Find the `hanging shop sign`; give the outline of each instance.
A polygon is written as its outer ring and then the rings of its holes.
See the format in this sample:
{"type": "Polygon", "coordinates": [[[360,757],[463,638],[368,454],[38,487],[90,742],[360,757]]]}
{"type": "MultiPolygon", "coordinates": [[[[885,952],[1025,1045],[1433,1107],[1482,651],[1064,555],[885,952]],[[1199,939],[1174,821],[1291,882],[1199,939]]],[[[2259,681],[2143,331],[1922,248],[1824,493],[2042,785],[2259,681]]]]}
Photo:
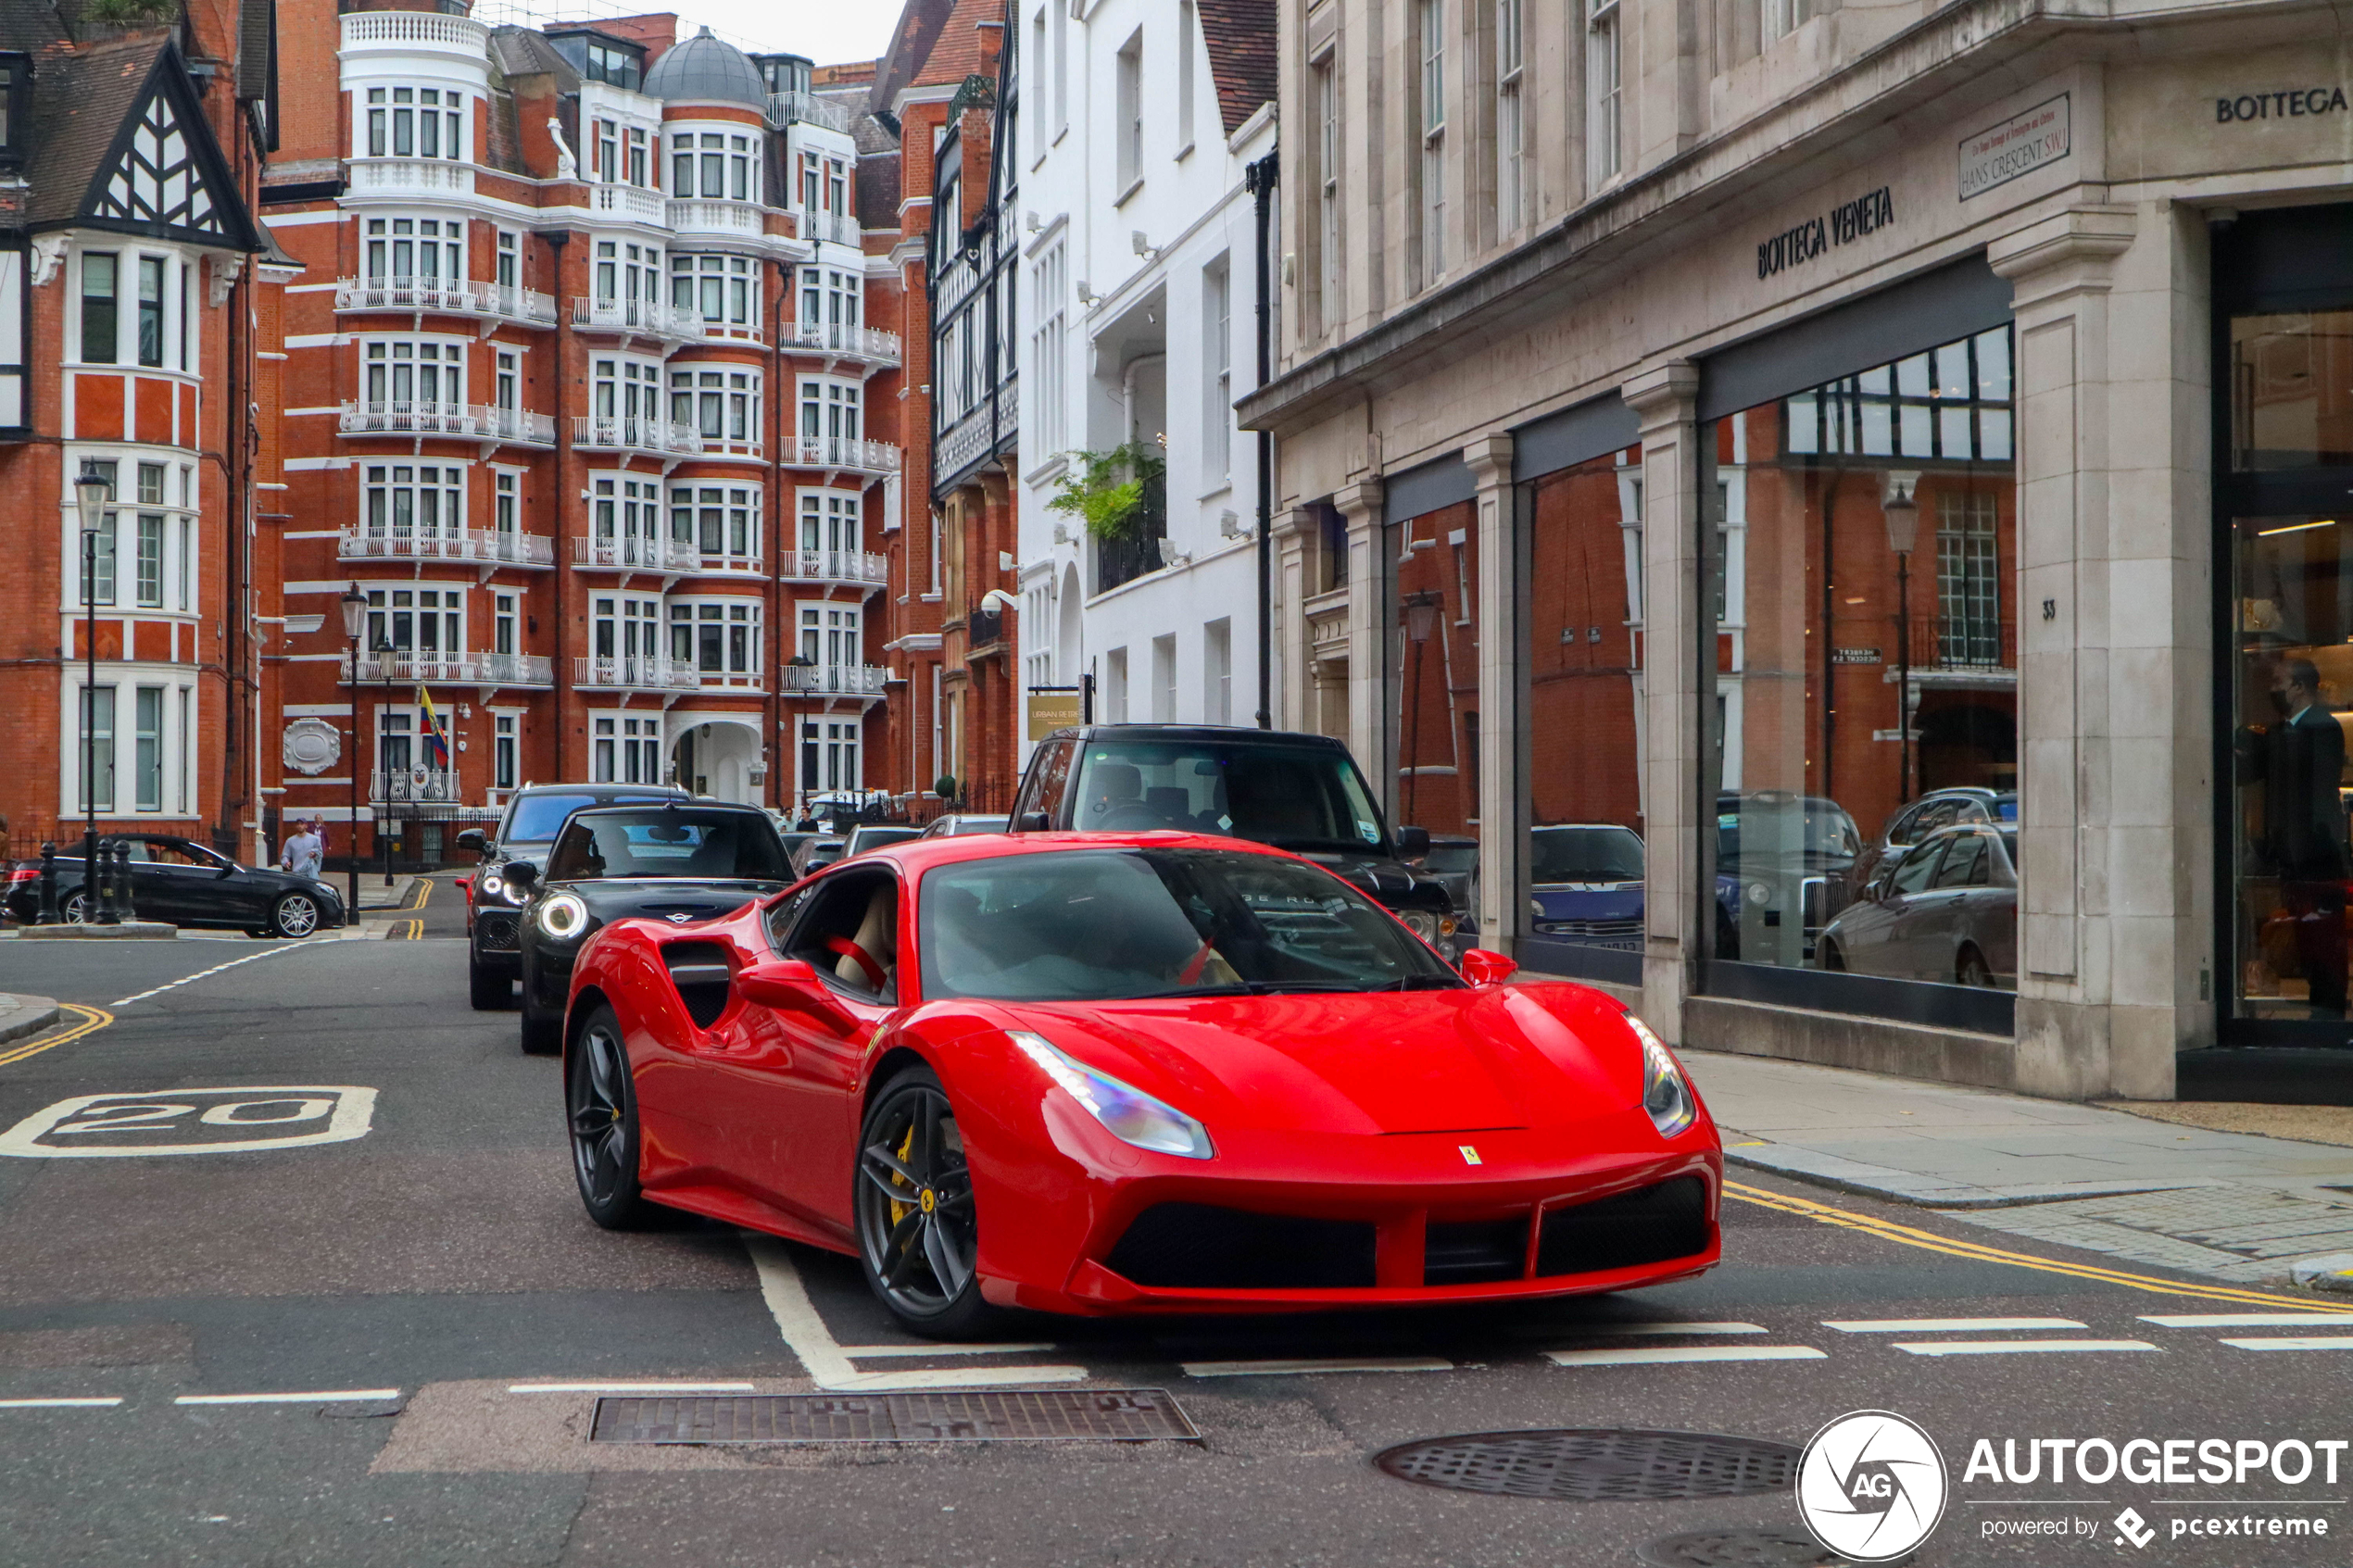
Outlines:
{"type": "Polygon", "coordinates": [[[2347,111],[2347,97],[2343,85],[2274,91],[2216,98],[2215,122],[2225,124],[2259,120],[2309,117],[2347,111]]]}
{"type": "Polygon", "coordinates": [[[1756,276],[1762,280],[1794,266],[1818,258],[1831,246],[1851,244],[1894,223],[1891,187],[1882,186],[1833,208],[1825,215],[1806,220],[1758,245],[1756,276]]]}
{"type": "Polygon", "coordinates": [[[1998,124],[1962,139],[1958,148],[1958,196],[1964,201],[2066,157],[2071,153],[2070,95],[2063,93],[1998,124]]]}

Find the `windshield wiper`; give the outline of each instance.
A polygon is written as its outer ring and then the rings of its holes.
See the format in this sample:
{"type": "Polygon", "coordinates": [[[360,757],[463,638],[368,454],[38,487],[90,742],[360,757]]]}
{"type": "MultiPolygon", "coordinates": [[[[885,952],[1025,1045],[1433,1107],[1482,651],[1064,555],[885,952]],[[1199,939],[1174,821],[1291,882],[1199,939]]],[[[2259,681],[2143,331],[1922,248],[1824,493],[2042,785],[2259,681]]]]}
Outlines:
{"type": "Polygon", "coordinates": [[[1451,989],[1457,988],[1461,984],[1454,976],[1441,974],[1408,975],[1386,989],[1404,991],[1451,989]]]}

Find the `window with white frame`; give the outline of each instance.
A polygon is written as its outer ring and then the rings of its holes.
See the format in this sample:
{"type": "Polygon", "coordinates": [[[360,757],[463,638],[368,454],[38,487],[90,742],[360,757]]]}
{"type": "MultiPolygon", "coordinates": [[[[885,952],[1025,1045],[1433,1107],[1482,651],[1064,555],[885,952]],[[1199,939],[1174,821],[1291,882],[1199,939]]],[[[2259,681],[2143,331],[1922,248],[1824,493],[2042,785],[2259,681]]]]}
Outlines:
{"type": "Polygon", "coordinates": [[[1221,256],[1202,270],[1203,393],[1202,488],[1207,490],[1229,479],[1233,420],[1231,359],[1231,285],[1229,258],[1221,256]]]}
{"type": "Polygon", "coordinates": [[[855,720],[805,719],[801,721],[802,790],[806,792],[862,789],[861,722],[855,720]]]}
{"type": "Polygon", "coordinates": [[[617,240],[596,241],[594,285],[598,304],[609,306],[658,302],[661,297],[662,248],[617,240]]]}
{"type": "Polygon", "coordinates": [[[1114,90],[1115,190],[1123,194],[1141,178],[1144,117],[1142,61],[1142,39],[1140,30],[1123,44],[1116,55],[1114,90]]]}
{"type": "Polygon", "coordinates": [[[670,373],[671,418],[673,424],[697,433],[708,442],[723,442],[731,445],[756,445],[759,442],[760,377],[754,372],[705,366],[673,369],[670,373]]]}
{"type": "Polygon", "coordinates": [[[801,413],[801,435],[804,445],[821,445],[829,449],[842,443],[854,443],[860,439],[862,389],[858,383],[820,377],[803,377],[800,382],[801,413]]]}
{"type": "Polygon", "coordinates": [[[496,232],[495,251],[495,281],[503,290],[514,290],[522,285],[522,262],[519,234],[513,231],[500,229],[496,232]]]}
{"type": "Polygon", "coordinates": [[[861,493],[828,490],[803,490],[800,494],[800,548],[804,551],[854,552],[862,549],[862,496],[861,493]]]}
{"type": "Polygon", "coordinates": [[[73,761],[77,777],[77,809],[84,810],[115,809],[115,780],[114,729],[117,688],[110,684],[80,687],[79,719],[73,761]]]}
{"type": "Polygon", "coordinates": [[[799,656],[812,664],[829,669],[851,667],[863,663],[861,607],[853,604],[827,602],[799,605],[799,656]]]}
{"type": "Polygon", "coordinates": [[[1524,55],[1523,0],[1495,0],[1494,28],[1497,53],[1496,69],[1497,230],[1500,236],[1516,232],[1526,221],[1524,55]]]}
{"type": "Polygon", "coordinates": [[[671,257],[672,302],[675,310],[690,319],[699,318],[708,326],[725,326],[756,331],[760,323],[758,264],[745,257],[712,254],[684,254],[673,252],[671,257]]]}
{"type": "Polygon", "coordinates": [[[498,533],[510,536],[517,532],[519,523],[520,473],[510,470],[500,470],[494,474],[494,526],[498,533]]]}
{"type": "Polygon", "coordinates": [[[694,198],[755,203],[761,201],[758,157],[752,138],[747,135],[707,132],[672,133],[672,196],[682,199],[694,198]]]}
{"type": "Polygon", "coordinates": [[[804,326],[857,327],[862,318],[862,281],[859,274],[840,269],[812,266],[800,269],[799,320],[804,326]]]}
{"type": "Polygon", "coordinates": [[[1621,49],[1619,0],[1586,0],[1586,133],[1589,190],[1596,190],[1617,177],[1621,168],[1621,49]]]}
{"type": "Polygon", "coordinates": [[[520,715],[512,713],[494,713],[493,788],[505,790],[517,787],[519,773],[519,741],[520,715]]]}
{"type": "Polygon", "coordinates": [[[464,525],[463,467],[453,464],[394,463],[367,463],[362,474],[363,527],[371,539],[456,538],[464,525]]]}
{"type": "Polygon", "coordinates": [[[494,399],[497,408],[503,411],[514,411],[519,406],[519,353],[498,349],[495,356],[494,399]]]}
{"type": "Polygon", "coordinates": [[[760,672],[761,606],[757,600],[671,600],[668,608],[671,640],[669,652],[674,666],[691,669],[705,676],[754,677],[760,672]]]}
{"type": "Polygon", "coordinates": [[[192,369],[192,297],[189,283],[195,263],[177,255],[124,250],[82,252],[79,259],[79,308],[75,313],[80,363],[91,364],[192,369]]]}
{"type": "Polygon", "coordinates": [[[650,784],[665,783],[661,757],[661,719],[635,717],[623,714],[593,718],[592,782],[650,784]]]}
{"type": "Polygon", "coordinates": [[[453,341],[405,339],[365,339],[362,344],[362,393],[371,412],[403,413],[456,406],[464,402],[464,347],[453,341]]]}
{"type": "Polygon", "coordinates": [[[592,647],[594,659],[608,663],[620,659],[640,660],[657,659],[661,652],[661,601],[656,596],[623,594],[596,596],[592,602],[592,647]]]}
{"type": "Polygon", "coordinates": [[[465,159],[469,155],[463,122],[464,95],[458,90],[406,86],[367,88],[366,92],[365,143],[368,157],[465,159]]]}
{"type": "Polygon", "coordinates": [[[493,653],[510,657],[520,652],[520,623],[519,595],[510,591],[498,591],[492,594],[493,610],[493,653]]]}
{"type": "Polygon", "coordinates": [[[1417,13],[1419,125],[1418,180],[1420,201],[1422,284],[1427,287],[1442,274],[1445,263],[1446,190],[1444,147],[1446,124],[1444,0],[1416,0],[1417,13]]]}
{"type": "Polygon", "coordinates": [[[697,550],[706,570],[752,570],[761,564],[761,546],[759,514],[761,492],[759,486],[708,484],[695,486],[678,484],[669,490],[672,540],[697,550]]]}
{"type": "Polygon", "coordinates": [[[1204,722],[1222,725],[1232,723],[1232,684],[1231,621],[1227,617],[1206,623],[1203,629],[1203,685],[1204,722]]]}
{"type": "Polygon", "coordinates": [[[635,422],[661,418],[660,362],[623,355],[597,358],[592,366],[592,405],[595,416],[601,420],[635,422]]]}
{"type": "Polygon", "coordinates": [[[1793,31],[1797,23],[1799,7],[1796,0],[1759,0],[1760,45],[1768,46],[1793,31]]]}
{"type": "Polygon", "coordinates": [[[1327,51],[1311,66],[1311,85],[1316,129],[1316,147],[1318,272],[1320,321],[1327,332],[1340,320],[1341,215],[1340,207],[1340,112],[1336,49],[1327,51]]]}
{"type": "Polygon", "coordinates": [[[85,603],[192,612],[195,607],[198,573],[194,466],[134,460],[128,498],[118,489],[125,461],[116,458],[76,458],[69,455],[64,469],[77,478],[85,465],[107,482],[111,498],[123,504],[108,507],[94,539],[93,564],[86,585],[77,513],[69,509],[68,556],[74,567],[65,587],[76,608],[85,603]],[[94,596],[84,601],[85,586],[94,596]]]}
{"type": "MultiPolygon", "coordinates": [[[[592,475],[591,527],[599,545],[620,541],[638,546],[661,538],[660,482],[649,476],[641,478],[623,475],[592,475]]],[[[623,561],[647,561],[648,554],[633,549],[623,556],[623,561]]]]}
{"type": "Polygon", "coordinates": [[[1058,237],[1037,261],[1033,270],[1033,379],[1042,456],[1060,453],[1067,445],[1066,370],[1067,249],[1065,242],[1058,237]]]}
{"type": "Polygon", "coordinates": [[[363,265],[367,282],[378,284],[427,281],[459,282],[467,277],[463,254],[466,225],[463,220],[396,217],[366,219],[363,265]]]}
{"type": "Polygon", "coordinates": [[[828,158],[826,164],[827,208],[836,218],[847,218],[849,214],[849,165],[844,160],[828,158]]]}
{"type": "Polygon", "coordinates": [[[1179,154],[1192,145],[1195,138],[1194,131],[1196,82],[1194,57],[1200,34],[1195,0],[1179,0],[1176,17],[1176,144],[1179,154]]]}

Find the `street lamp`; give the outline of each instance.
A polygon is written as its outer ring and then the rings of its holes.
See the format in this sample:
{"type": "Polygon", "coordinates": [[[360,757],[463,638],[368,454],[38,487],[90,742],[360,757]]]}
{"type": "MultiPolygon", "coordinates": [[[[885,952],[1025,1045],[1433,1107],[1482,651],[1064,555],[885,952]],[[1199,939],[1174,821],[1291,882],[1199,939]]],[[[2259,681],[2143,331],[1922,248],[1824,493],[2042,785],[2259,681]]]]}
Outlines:
{"type": "MultiPolygon", "coordinates": [[[[379,713],[379,732],[375,761],[382,771],[384,815],[390,817],[392,804],[389,766],[385,763],[387,732],[384,727],[384,709],[388,707],[392,697],[396,649],[387,635],[379,632],[372,646],[378,674],[386,693],[379,713]]],[[[384,884],[387,887],[393,885],[391,840],[378,825],[377,837],[384,847],[384,884]]]]}
{"type": "Polygon", "coordinates": [[[1888,477],[1889,491],[1881,504],[1890,545],[1898,560],[1899,700],[1897,721],[1899,739],[1899,806],[1908,800],[1910,795],[1908,558],[1918,543],[1919,509],[1917,498],[1918,474],[1891,473],[1888,477]]]}
{"type": "Polygon", "coordinates": [[[349,724],[350,748],[347,770],[348,821],[347,894],[348,918],[356,922],[358,908],[358,847],[359,765],[362,748],[358,732],[359,712],[358,693],[360,675],[359,646],[365,626],[367,599],[355,581],[340,598],[344,632],[350,648],[349,724]]]}
{"type": "Polygon", "coordinates": [[[1435,633],[1441,597],[1437,592],[1424,591],[1410,596],[1403,603],[1407,639],[1415,646],[1411,696],[1413,720],[1408,749],[1412,759],[1407,774],[1406,807],[1404,816],[1409,822],[1415,818],[1419,771],[1419,721],[1422,706],[1421,690],[1422,663],[1427,643],[1435,633]]]}
{"type": "Polygon", "coordinates": [[[84,900],[88,919],[96,919],[97,858],[95,773],[96,608],[95,575],[99,534],[107,521],[107,507],[112,496],[113,483],[94,460],[86,459],[74,486],[79,515],[82,559],[82,574],[85,616],[84,635],[86,675],[82,696],[83,754],[83,791],[85,806],[84,870],[84,900]]]}

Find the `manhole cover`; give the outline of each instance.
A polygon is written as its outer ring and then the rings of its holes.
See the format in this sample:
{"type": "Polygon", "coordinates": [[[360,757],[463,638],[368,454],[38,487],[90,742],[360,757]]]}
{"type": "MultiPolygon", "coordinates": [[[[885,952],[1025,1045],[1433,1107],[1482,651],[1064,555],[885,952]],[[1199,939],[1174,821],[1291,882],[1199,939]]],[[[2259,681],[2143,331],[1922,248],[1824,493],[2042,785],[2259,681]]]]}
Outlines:
{"type": "Polygon", "coordinates": [[[1582,1500],[1694,1499],[1787,1490],[1792,1485],[1801,1450],[1789,1445],[1708,1434],[1612,1429],[1566,1429],[1489,1433],[1439,1437],[1397,1446],[1376,1455],[1375,1463],[1390,1475],[1420,1484],[1478,1493],[1582,1500]]]}
{"type": "Polygon", "coordinates": [[[1163,1389],[1064,1389],[876,1394],[705,1397],[603,1397],[597,1403],[590,1440],[610,1443],[679,1444],[1200,1440],[1199,1433],[1170,1396],[1163,1389]]]}
{"type": "Polygon", "coordinates": [[[1718,1529],[1676,1535],[1638,1548],[1636,1560],[1651,1568],[1843,1568],[1849,1561],[1826,1549],[1803,1533],[1795,1531],[1718,1529]]]}

